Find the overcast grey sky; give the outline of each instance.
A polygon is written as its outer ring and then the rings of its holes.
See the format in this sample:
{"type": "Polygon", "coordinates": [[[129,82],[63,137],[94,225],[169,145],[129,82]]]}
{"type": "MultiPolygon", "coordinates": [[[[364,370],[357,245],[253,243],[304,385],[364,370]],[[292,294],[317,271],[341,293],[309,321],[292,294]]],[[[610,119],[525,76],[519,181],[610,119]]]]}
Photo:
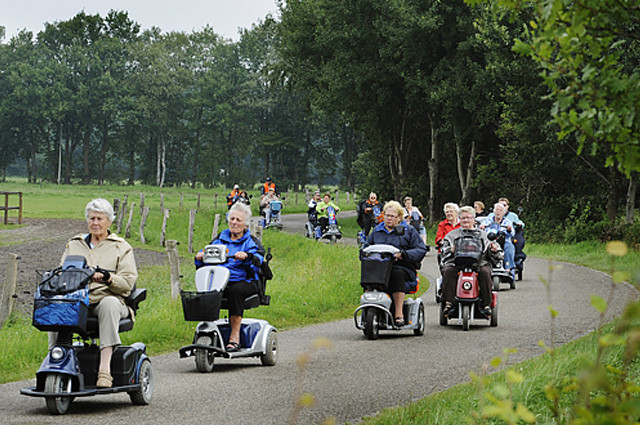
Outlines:
{"type": "Polygon", "coordinates": [[[140,24],[143,30],[155,26],[160,28],[163,32],[178,31],[190,32],[201,29],[208,24],[218,35],[238,41],[238,28],[249,28],[270,13],[277,17],[277,8],[275,0],[108,0],[0,0],[0,26],[4,26],[6,30],[5,42],[23,29],[33,31],[34,35],[43,30],[45,22],[55,22],[68,20],[83,10],[88,14],[99,14],[104,17],[109,10],[127,11],[130,18],[140,24]]]}

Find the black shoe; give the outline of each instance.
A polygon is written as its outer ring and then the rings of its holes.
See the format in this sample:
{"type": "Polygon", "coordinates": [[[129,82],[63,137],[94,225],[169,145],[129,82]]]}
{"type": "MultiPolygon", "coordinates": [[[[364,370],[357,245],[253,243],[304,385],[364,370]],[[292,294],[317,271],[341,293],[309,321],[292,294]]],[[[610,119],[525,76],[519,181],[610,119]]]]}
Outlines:
{"type": "Polygon", "coordinates": [[[238,351],[240,347],[239,343],[235,342],[229,342],[226,347],[226,351],[229,352],[234,352],[238,351]]]}
{"type": "Polygon", "coordinates": [[[453,307],[452,303],[446,301],[445,306],[442,311],[443,316],[448,318],[449,314],[453,311],[453,307]]]}
{"type": "Polygon", "coordinates": [[[396,327],[400,327],[405,326],[405,323],[404,318],[400,317],[396,317],[394,323],[396,327]]]}
{"type": "Polygon", "coordinates": [[[490,318],[492,313],[492,310],[490,306],[484,306],[486,307],[482,308],[481,312],[485,317],[490,318]]]}

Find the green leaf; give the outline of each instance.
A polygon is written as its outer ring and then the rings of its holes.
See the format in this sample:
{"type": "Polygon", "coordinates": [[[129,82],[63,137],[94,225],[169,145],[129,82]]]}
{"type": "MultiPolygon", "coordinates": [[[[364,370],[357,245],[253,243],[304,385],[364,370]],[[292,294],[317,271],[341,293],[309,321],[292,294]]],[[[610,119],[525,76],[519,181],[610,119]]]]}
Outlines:
{"type": "Polygon", "coordinates": [[[591,304],[599,313],[603,313],[607,310],[607,305],[606,301],[602,298],[598,296],[592,294],[591,299],[591,304]]]}

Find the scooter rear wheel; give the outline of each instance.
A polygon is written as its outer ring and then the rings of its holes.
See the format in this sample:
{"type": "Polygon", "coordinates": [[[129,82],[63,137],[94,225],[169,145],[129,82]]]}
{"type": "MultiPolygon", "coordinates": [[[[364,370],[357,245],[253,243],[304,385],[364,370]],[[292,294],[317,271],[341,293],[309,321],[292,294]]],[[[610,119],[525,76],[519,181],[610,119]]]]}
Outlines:
{"type": "Polygon", "coordinates": [[[498,305],[496,302],[496,304],[492,309],[492,311],[490,321],[490,326],[494,327],[498,326],[498,305]]]}
{"type": "Polygon", "coordinates": [[[420,336],[424,335],[425,325],[425,319],[424,306],[425,305],[421,304],[420,305],[418,313],[418,326],[414,331],[414,335],[419,336],[420,336]]]}
{"type": "MultiPolygon", "coordinates": [[[[51,373],[46,376],[44,389],[45,393],[63,393],[72,391],[72,380],[71,375],[55,373],[51,373]]],[[[74,397],[46,397],[45,399],[47,408],[50,414],[61,415],[66,413],[74,397]]]]}
{"type": "Polygon", "coordinates": [[[128,393],[133,404],[138,405],[146,405],[150,404],[152,398],[154,386],[154,378],[151,363],[149,360],[145,359],[140,366],[139,379],[140,388],[138,390],[128,393]]]}
{"type": "Polygon", "coordinates": [[[377,312],[372,308],[370,308],[365,311],[364,324],[364,334],[368,340],[377,340],[379,333],[379,325],[377,312]]]}
{"type": "Polygon", "coordinates": [[[270,330],[267,336],[266,349],[266,353],[260,356],[261,363],[265,366],[274,366],[277,361],[277,357],[278,345],[276,332],[274,330],[270,330]]]}
{"type": "MultiPolygon", "coordinates": [[[[214,367],[214,359],[215,361],[214,351],[203,349],[195,349],[195,358],[197,370],[202,373],[208,373],[212,371],[214,367]]],[[[201,336],[196,339],[196,344],[207,345],[212,345],[212,336],[201,336]]]]}

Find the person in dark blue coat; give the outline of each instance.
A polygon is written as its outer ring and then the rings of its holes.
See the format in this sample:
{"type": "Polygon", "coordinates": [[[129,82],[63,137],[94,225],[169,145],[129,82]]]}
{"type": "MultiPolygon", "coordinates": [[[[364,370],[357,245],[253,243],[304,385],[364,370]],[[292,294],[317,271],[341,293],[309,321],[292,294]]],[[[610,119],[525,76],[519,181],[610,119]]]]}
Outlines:
{"type": "MultiPolygon", "coordinates": [[[[251,211],[247,205],[236,203],[230,208],[228,218],[229,228],[223,231],[209,244],[221,244],[226,246],[228,250],[227,257],[229,261],[220,265],[230,270],[229,282],[223,293],[228,301],[231,332],[226,348],[228,352],[237,351],[240,347],[240,332],[242,317],[244,310],[244,298],[259,293],[258,282],[258,270],[264,260],[259,247],[252,237],[248,228],[251,217],[251,211]]],[[[195,255],[195,264],[197,268],[203,266],[203,249],[195,255]]]]}
{"type": "Polygon", "coordinates": [[[365,248],[370,245],[381,244],[392,245],[401,251],[396,254],[387,290],[394,302],[395,308],[394,320],[396,326],[404,326],[403,306],[405,294],[414,291],[416,286],[417,271],[420,267],[420,263],[426,254],[427,249],[418,232],[414,228],[403,221],[404,209],[397,201],[390,201],[385,204],[383,209],[384,221],[376,226],[368,237],[362,248],[365,248]]]}

